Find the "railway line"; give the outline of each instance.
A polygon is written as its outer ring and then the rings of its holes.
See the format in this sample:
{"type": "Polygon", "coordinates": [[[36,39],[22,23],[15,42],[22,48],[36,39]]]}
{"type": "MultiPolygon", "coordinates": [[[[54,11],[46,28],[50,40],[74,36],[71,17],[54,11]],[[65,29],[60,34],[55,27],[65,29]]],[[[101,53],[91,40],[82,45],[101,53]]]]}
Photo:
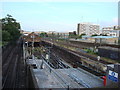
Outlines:
{"type": "MultiPolygon", "coordinates": [[[[102,75],[101,73],[95,71],[95,70],[89,68],[83,65],[82,66],[81,58],[78,56],[76,56],[72,53],[74,52],[69,52],[66,50],[65,50],[61,47],[52,46],[54,47],[52,48],[51,48],[50,52],[51,50],[49,62],[48,61],[45,62],[48,62],[48,63],[52,68],[57,69],[62,69],[69,68],[69,65],[75,68],[78,67],[79,67],[85,70],[98,76],[101,76],[105,74],[105,73],[104,71],[102,75]],[[63,62],[67,62],[68,64],[63,63],[63,62]],[[61,48],[63,49],[60,49],[61,48]]],[[[45,56],[47,54],[44,54],[44,58],[45,56]]],[[[47,47],[46,45],[45,47],[47,47]]],[[[47,50],[46,52],[48,52],[47,50]]],[[[37,55],[39,55],[38,53],[37,55]]]]}
{"type": "Polygon", "coordinates": [[[51,56],[51,60],[52,60],[54,67],[55,65],[57,70],[58,69],[68,68],[70,67],[64,64],[63,64],[62,60],[63,61],[57,54],[56,56],[56,53],[52,51],[51,55],[49,56],[51,56]]]}
{"type": "MultiPolygon", "coordinates": [[[[10,56],[6,58],[6,62],[4,62],[3,66],[2,70],[3,68],[2,72],[3,70],[2,76],[3,76],[2,80],[3,78],[3,87],[10,88],[14,86],[10,85],[12,80],[10,80],[10,78],[13,79],[10,77],[14,75],[11,74],[15,73],[13,71],[14,68],[13,67],[15,59],[15,56],[14,56],[16,52],[15,53],[15,49],[18,47],[13,48],[13,49],[9,54],[8,56],[10,56]],[[10,84],[9,85],[9,83],[10,83],[10,84]]],[[[5,57],[4,55],[3,57],[5,57]]],[[[3,60],[4,60],[4,59],[3,58],[3,60]]],[[[13,83],[12,82],[12,84],[13,84],[13,83]]]]}
{"type": "MultiPolygon", "coordinates": [[[[76,50],[72,50],[65,48],[61,48],[69,52],[77,54],[80,56],[82,56],[86,57],[95,61],[97,61],[97,56],[93,55],[88,55],[90,54],[82,52],[79,50],[80,51],[76,50]]],[[[57,45],[55,46],[64,45],[67,47],[71,47],[76,48],[83,49],[83,47],[80,45],[83,43],[78,42],[74,44],[75,43],[71,43],[74,41],[70,42],[72,41],[68,42],[57,42],[57,45]],[[78,43],[79,43],[79,44],[78,45],[78,43]]],[[[113,64],[110,62],[105,61],[102,57],[99,62],[105,64],[113,64]]],[[[111,45],[105,44],[105,45],[117,48],[120,46],[118,45],[111,45]]],[[[93,46],[91,47],[95,47],[97,45],[98,46],[99,46],[98,43],[95,45],[95,44],[92,45],[90,42],[90,47],[88,42],[88,46],[90,49],[91,45],[93,46]]],[[[52,42],[53,44],[52,40],[47,40],[49,41],[45,40],[45,42],[51,43],[52,42]]],[[[85,44],[84,48],[85,48],[87,48],[85,44]]],[[[43,42],[44,42],[44,41],[43,40],[43,42]]],[[[84,41],[84,43],[85,43],[85,42],[84,41]]],[[[86,42],[86,44],[87,44],[87,43],[86,42]]],[[[103,46],[104,46],[104,45],[103,44],[103,46]]]]}
{"type": "Polygon", "coordinates": [[[44,38],[43,41],[49,41],[55,43],[62,44],[63,45],[67,45],[73,47],[79,48],[83,49],[81,48],[86,48],[93,47],[93,49],[96,45],[96,47],[103,46],[108,46],[116,48],[120,48],[120,45],[109,44],[99,43],[86,42],[84,41],[83,43],[83,41],[69,40],[64,40],[60,41],[56,39],[57,40],[54,40],[50,38],[44,38]]]}
{"type": "MultiPolygon", "coordinates": [[[[82,63],[81,59],[86,59],[84,60],[89,62],[90,61],[96,64],[97,66],[97,62],[98,63],[101,65],[105,67],[106,67],[107,64],[112,64],[101,59],[100,59],[99,63],[97,59],[97,57],[89,55],[85,53],[75,51],[67,49],[67,48],[60,47],[56,45],[53,45],[53,49],[52,47],[51,52],[52,52],[56,53],[54,54],[57,55],[65,61],[70,64],[74,67],[79,67],[84,69],[85,70],[95,74],[95,75],[100,76],[106,74],[104,73],[106,72],[101,69],[100,68],[98,73],[98,69],[97,71],[98,68],[97,67],[93,65],[92,66],[90,65],[88,66],[82,65],[82,63]]],[[[44,44],[45,46],[45,44],[48,45],[49,48],[50,44],[50,43],[45,42],[44,44]]]]}
{"type": "MultiPolygon", "coordinates": [[[[98,76],[101,76],[105,74],[105,73],[106,72],[102,71],[99,72],[95,70],[94,71],[95,67],[91,69],[91,68],[84,65],[82,65],[82,63],[80,59],[82,59],[78,56],[80,55],[76,56],[72,53],[71,52],[67,53],[67,50],[64,54],[64,51],[59,50],[59,51],[55,49],[56,55],[57,55],[61,58],[66,62],[70,64],[71,66],[75,68],[79,67],[85,70],[98,76]]],[[[53,50],[54,52],[54,49],[53,50]]],[[[104,65],[105,65],[105,64],[104,63],[104,65]]]]}
{"type": "MultiPolygon", "coordinates": [[[[15,48],[11,48],[14,46],[8,47],[10,48],[6,51],[4,51],[3,56],[2,60],[3,58],[3,63],[2,68],[3,66],[2,71],[3,71],[2,76],[3,77],[2,80],[2,84],[3,90],[5,90],[9,88],[13,89],[18,88],[22,85],[17,83],[22,82],[20,81],[24,80],[24,76],[23,78],[20,78],[19,74],[22,75],[19,73],[23,72],[20,70],[20,64],[18,63],[22,61],[22,45],[21,47],[22,43],[21,45],[21,40],[18,40],[15,46],[13,47],[15,48]]],[[[24,68],[23,66],[22,68],[24,68]]]]}
{"type": "Polygon", "coordinates": [[[5,63],[9,60],[8,59],[11,55],[11,54],[14,50],[14,45],[11,43],[9,43],[9,44],[3,47],[2,48],[2,57],[3,55],[2,60],[2,65],[7,64],[5,63]],[[7,60],[7,61],[6,62],[6,60],[7,60]]]}

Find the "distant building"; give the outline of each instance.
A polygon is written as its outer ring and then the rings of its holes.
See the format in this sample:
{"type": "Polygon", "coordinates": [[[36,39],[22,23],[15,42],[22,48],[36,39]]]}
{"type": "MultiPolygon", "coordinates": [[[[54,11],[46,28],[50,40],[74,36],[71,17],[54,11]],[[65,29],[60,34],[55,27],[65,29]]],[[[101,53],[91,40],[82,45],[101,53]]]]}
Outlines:
{"type": "Polygon", "coordinates": [[[116,25],[115,27],[114,25],[114,30],[120,30],[120,25],[116,25]]]}
{"type": "Polygon", "coordinates": [[[99,35],[100,33],[100,26],[96,24],[86,23],[79,23],[77,27],[77,33],[78,35],[85,34],[88,36],[94,35],[95,34],[99,35]]]}
{"type": "MultiPolygon", "coordinates": [[[[21,32],[23,35],[27,35],[33,32],[29,31],[26,31],[22,30],[21,32]]],[[[41,33],[46,33],[43,31],[34,31],[35,34],[39,35],[41,33]]]]}
{"type": "Polygon", "coordinates": [[[68,38],[69,36],[69,32],[60,32],[51,31],[47,32],[47,33],[49,37],[60,38],[68,38]]]}
{"type": "Polygon", "coordinates": [[[23,31],[22,34],[26,36],[32,32],[29,31],[23,31]]]}
{"type": "Polygon", "coordinates": [[[59,38],[64,38],[65,39],[69,37],[69,32],[57,32],[56,31],[55,36],[59,38]]]}
{"type": "Polygon", "coordinates": [[[92,39],[90,40],[94,40],[95,43],[108,44],[117,44],[118,42],[118,37],[108,36],[95,36],[90,38],[92,39]]]}
{"type": "Polygon", "coordinates": [[[33,42],[34,39],[34,42],[40,42],[41,41],[41,37],[35,33],[33,32],[31,33],[27,34],[29,35],[23,36],[23,40],[26,42],[33,42]]]}
{"type": "Polygon", "coordinates": [[[105,35],[117,37],[120,37],[120,31],[119,26],[114,26],[112,27],[106,27],[102,28],[102,34],[105,35]]]}

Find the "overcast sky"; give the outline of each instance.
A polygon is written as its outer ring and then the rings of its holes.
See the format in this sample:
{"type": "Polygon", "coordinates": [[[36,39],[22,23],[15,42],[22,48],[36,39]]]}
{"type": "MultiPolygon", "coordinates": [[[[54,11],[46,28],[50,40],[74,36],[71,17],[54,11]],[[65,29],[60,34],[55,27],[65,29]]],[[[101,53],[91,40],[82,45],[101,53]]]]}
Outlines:
{"type": "MultiPolygon", "coordinates": [[[[31,31],[51,31],[64,32],[73,31],[77,30],[77,24],[81,22],[90,22],[96,24],[100,24],[100,27],[117,25],[118,23],[118,4],[117,0],[109,0],[110,2],[88,2],[85,0],[86,2],[77,2],[77,0],[74,1],[72,0],[68,2],[68,0],[65,1],[67,2],[54,2],[54,0],[51,0],[51,2],[47,2],[47,0],[40,2],[37,1],[39,0],[35,0],[33,3],[33,0],[26,0],[32,2],[1,2],[2,4],[2,11],[0,8],[0,13],[2,13],[2,14],[1,18],[6,16],[8,14],[12,15],[18,22],[20,22],[22,30],[31,31]]],[[[9,1],[13,1],[15,0],[11,0],[9,1]]],[[[21,1],[23,0],[19,0],[17,1],[21,1]]],[[[96,0],[91,0],[94,1],[96,0]]]]}

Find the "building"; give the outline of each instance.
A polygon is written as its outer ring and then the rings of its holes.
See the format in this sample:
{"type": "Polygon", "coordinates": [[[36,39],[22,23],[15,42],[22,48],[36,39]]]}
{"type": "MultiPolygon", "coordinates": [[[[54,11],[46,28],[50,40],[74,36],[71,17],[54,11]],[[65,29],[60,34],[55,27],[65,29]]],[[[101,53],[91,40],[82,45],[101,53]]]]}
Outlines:
{"type": "Polygon", "coordinates": [[[51,31],[47,32],[47,33],[49,37],[58,38],[64,38],[65,39],[69,37],[69,32],[60,32],[51,31]]]}
{"type": "Polygon", "coordinates": [[[29,42],[27,43],[31,42],[30,43],[34,41],[34,43],[38,43],[37,42],[39,43],[41,41],[41,37],[36,34],[36,33],[33,32],[27,35],[28,36],[23,36],[24,43],[25,42],[29,42]]]}
{"type": "Polygon", "coordinates": [[[120,25],[116,25],[115,27],[114,25],[114,30],[120,30],[120,25]]]}
{"type": "Polygon", "coordinates": [[[90,38],[95,41],[95,43],[108,44],[117,44],[118,42],[118,37],[108,36],[95,36],[90,38]]]}
{"type": "Polygon", "coordinates": [[[82,39],[88,42],[94,43],[107,44],[118,44],[119,38],[118,37],[108,36],[82,36],[82,39]]]}
{"type": "Polygon", "coordinates": [[[105,35],[109,36],[120,37],[120,31],[119,26],[114,26],[112,27],[106,27],[102,28],[102,34],[105,35]]]}
{"type": "Polygon", "coordinates": [[[32,32],[28,31],[25,31],[21,32],[21,33],[26,36],[30,34],[32,32]]]}
{"type": "Polygon", "coordinates": [[[95,34],[99,35],[100,33],[100,26],[96,24],[86,23],[79,23],[77,27],[77,33],[78,35],[85,34],[88,36],[94,35],[95,34]]]}

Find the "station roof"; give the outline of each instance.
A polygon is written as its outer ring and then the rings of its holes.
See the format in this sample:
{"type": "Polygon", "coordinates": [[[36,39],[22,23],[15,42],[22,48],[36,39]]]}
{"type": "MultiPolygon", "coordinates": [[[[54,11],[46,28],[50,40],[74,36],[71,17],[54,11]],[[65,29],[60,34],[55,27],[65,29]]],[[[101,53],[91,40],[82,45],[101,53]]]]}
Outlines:
{"type": "Polygon", "coordinates": [[[40,42],[41,41],[41,37],[33,32],[27,35],[28,36],[23,36],[23,39],[28,42],[33,42],[33,38],[34,38],[34,42],[40,42]]]}
{"type": "Polygon", "coordinates": [[[92,36],[88,36],[84,35],[81,37],[88,38],[92,36]]]}
{"type": "Polygon", "coordinates": [[[110,36],[94,36],[91,38],[116,38],[118,37],[110,36]]]}

